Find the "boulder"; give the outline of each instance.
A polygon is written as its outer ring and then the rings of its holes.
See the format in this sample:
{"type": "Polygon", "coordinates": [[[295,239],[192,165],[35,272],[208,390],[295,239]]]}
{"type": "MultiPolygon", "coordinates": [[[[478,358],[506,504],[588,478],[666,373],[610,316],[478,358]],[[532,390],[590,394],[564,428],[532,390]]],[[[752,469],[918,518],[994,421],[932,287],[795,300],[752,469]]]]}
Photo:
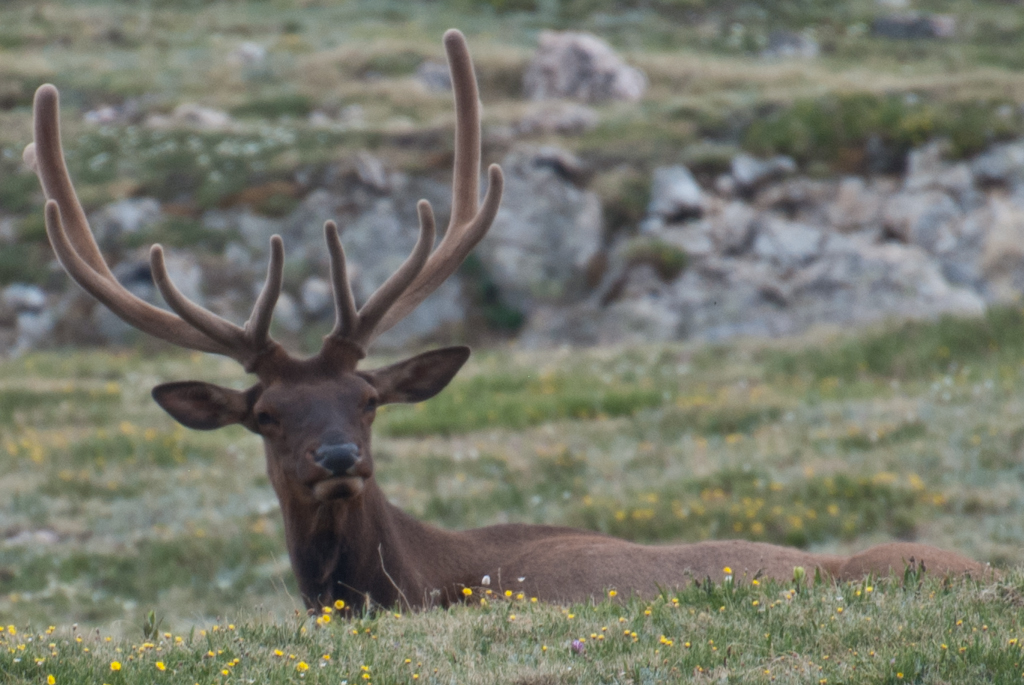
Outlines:
{"type": "Polygon", "coordinates": [[[955,202],[945,193],[932,190],[916,192],[903,192],[889,198],[884,204],[882,210],[882,222],[885,229],[890,235],[905,243],[916,244],[932,254],[940,254],[953,250],[957,244],[958,225],[963,220],[963,214],[955,202]]]}
{"type": "Polygon", "coordinates": [[[527,97],[534,100],[557,98],[567,98],[593,103],[617,100],[636,102],[643,96],[647,86],[646,76],[639,70],[625,64],[603,40],[589,33],[544,31],[540,35],[538,51],[524,73],[524,87],[527,97]]]}
{"type": "Polygon", "coordinates": [[[575,301],[586,295],[586,275],[588,267],[602,249],[602,219],[600,202],[596,194],[580,189],[549,163],[549,154],[538,155],[536,149],[525,148],[513,152],[504,159],[505,183],[503,201],[492,227],[476,251],[509,304],[526,312],[539,303],[575,301]]]}
{"type": "Polygon", "coordinates": [[[425,60],[418,65],[413,78],[428,91],[441,93],[446,92],[451,90],[452,86],[449,69],[446,64],[433,60],[425,60]]]}
{"type": "Polygon", "coordinates": [[[756,221],[755,236],[751,252],[753,257],[764,261],[779,269],[789,270],[805,265],[820,255],[824,237],[821,231],[808,225],[789,221],[766,214],[756,221]]]}
{"type": "Polygon", "coordinates": [[[881,208],[885,193],[879,190],[876,183],[869,185],[861,177],[849,176],[840,181],[833,199],[826,208],[827,222],[842,232],[854,232],[881,224],[881,208]]]}
{"type": "Polygon", "coordinates": [[[658,167],[653,172],[650,201],[647,210],[648,215],[659,217],[666,223],[674,222],[701,216],[704,209],[704,193],[692,174],[685,166],[676,165],[665,167],[658,167]]]}
{"type": "Polygon", "coordinates": [[[735,200],[716,208],[714,212],[709,216],[710,224],[710,235],[719,252],[728,255],[738,255],[749,249],[753,242],[754,236],[754,223],[758,215],[756,211],[749,205],[741,201],[735,200]]]}
{"type": "Polygon", "coordinates": [[[992,198],[984,210],[977,215],[978,223],[988,228],[983,244],[981,262],[983,274],[994,299],[1004,301],[1017,301],[1024,290],[1024,203],[1010,199],[992,198]]]}
{"type": "Polygon", "coordinates": [[[820,50],[819,43],[809,31],[799,32],[784,30],[777,30],[769,33],[767,40],[767,44],[761,53],[762,58],[771,59],[784,59],[788,58],[803,59],[812,59],[818,57],[820,50]]]}
{"type": "Polygon", "coordinates": [[[972,160],[970,167],[977,181],[984,185],[1001,185],[1013,187],[1024,184],[1024,139],[1013,142],[996,145],[972,160]]]}
{"type": "Polygon", "coordinates": [[[97,241],[103,249],[117,249],[125,237],[150,227],[159,222],[163,217],[159,200],[143,197],[125,199],[113,202],[90,214],[89,221],[97,241]]]}
{"type": "Polygon", "coordinates": [[[797,169],[796,162],[788,156],[780,155],[764,160],[745,153],[734,156],[731,163],[731,175],[738,189],[744,192],[751,192],[766,183],[795,173],[797,169]]]}
{"type": "Polygon", "coordinates": [[[951,38],[956,36],[956,18],[951,15],[936,15],[921,13],[911,12],[893,14],[877,17],[871,22],[871,31],[873,35],[891,39],[918,39],[951,38]]]}

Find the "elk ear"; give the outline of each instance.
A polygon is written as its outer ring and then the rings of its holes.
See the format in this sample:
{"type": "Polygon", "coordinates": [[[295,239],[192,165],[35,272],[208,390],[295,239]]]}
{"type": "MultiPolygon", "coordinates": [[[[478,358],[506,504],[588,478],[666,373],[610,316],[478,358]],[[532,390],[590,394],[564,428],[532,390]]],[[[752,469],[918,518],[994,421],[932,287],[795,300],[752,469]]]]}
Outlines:
{"type": "Polygon", "coordinates": [[[463,346],[457,346],[427,352],[387,367],[367,372],[363,375],[378,391],[380,404],[418,402],[431,398],[445,388],[451,380],[461,368],[470,355],[470,348],[463,346]]]}
{"type": "Polygon", "coordinates": [[[203,382],[190,381],[161,384],[152,389],[153,399],[177,421],[189,428],[201,430],[210,430],[237,423],[247,423],[254,400],[254,388],[244,391],[239,391],[203,382]]]}

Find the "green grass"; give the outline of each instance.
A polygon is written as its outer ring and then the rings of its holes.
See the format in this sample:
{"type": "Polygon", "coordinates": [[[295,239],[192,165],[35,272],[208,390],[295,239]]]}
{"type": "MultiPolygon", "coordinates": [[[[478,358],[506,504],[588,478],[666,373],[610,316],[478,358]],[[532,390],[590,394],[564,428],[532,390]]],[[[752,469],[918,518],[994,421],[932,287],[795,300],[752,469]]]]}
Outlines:
{"type": "Polygon", "coordinates": [[[299,613],[286,621],[270,621],[257,610],[184,632],[151,631],[145,638],[141,622],[124,637],[66,627],[29,629],[11,624],[2,638],[7,647],[0,655],[0,663],[9,682],[110,682],[298,682],[644,683],[729,681],[758,683],[855,682],[1017,682],[1024,661],[1017,607],[1024,584],[1018,574],[994,586],[919,578],[910,573],[905,579],[796,588],[783,583],[700,585],[650,601],[631,599],[562,607],[532,604],[525,598],[474,595],[482,604],[424,613],[314,617],[299,613]]]}
{"type": "MultiPolygon", "coordinates": [[[[506,602],[405,616],[359,614],[318,627],[304,613],[287,560],[280,516],[257,439],[238,427],[207,433],[178,428],[147,396],[157,382],[196,378],[243,388],[248,381],[233,362],[203,355],[78,352],[38,354],[1,362],[0,525],[0,610],[16,631],[2,666],[11,681],[138,680],[161,663],[178,678],[202,682],[218,678],[361,680],[359,666],[367,665],[375,682],[443,681],[492,682],[641,682],[729,675],[745,681],[868,680],[1005,679],[1023,672],[1013,605],[1022,585],[1017,571],[997,585],[879,582],[869,598],[862,585],[822,586],[792,595],[781,586],[694,588],[657,601],[562,608],[506,602]],[[152,610],[171,637],[143,640],[141,627],[152,610]],[[570,650],[571,639],[586,638],[583,654],[570,650]],[[24,640],[53,624],[54,636],[24,640]]],[[[451,529],[512,521],[573,525],[651,543],[740,537],[844,554],[887,539],[917,539],[1012,569],[1024,562],[1019,454],[1024,440],[1024,350],[1013,344],[1017,313],[995,310],[985,319],[897,325],[839,339],[789,341],[786,353],[771,345],[740,344],[713,348],[679,345],[568,352],[481,351],[441,395],[419,406],[388,408],[379,418],[374,452],[377,478],[392,501],[419,518],[451,529]],[[835,350],[878,350],[866,371],[835,350]],[[838,360],[839,367],[819,368],[807,360],[838,360]],[[978,344],[951,344],[954,334],[978,344]],[[950,354],[933,361],[941,342],[950,354]]]]}

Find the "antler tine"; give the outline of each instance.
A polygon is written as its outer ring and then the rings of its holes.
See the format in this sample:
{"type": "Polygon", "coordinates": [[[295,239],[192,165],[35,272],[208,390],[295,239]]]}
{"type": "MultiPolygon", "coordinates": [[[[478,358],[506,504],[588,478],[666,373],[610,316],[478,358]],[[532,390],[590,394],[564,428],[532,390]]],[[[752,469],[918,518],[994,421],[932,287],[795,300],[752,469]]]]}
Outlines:
{"type": "Polygon", "coordinates": [[[470,221],[476,213],[479,196],[479,175],[481,147],[480,111],[478,90],[472,61],[464,34],[456,29],[449,29],[445,34],[443,40],[449,67],[455,104],[456,125],[455,131],[452,210],[449,225],[449,231],[456,226],[470,221]]]}
{"type": "Polygon", "coordinates": [[[33,168],[40,180],[47,198],[55,200],[68,230],[67,234],[75,254],[93,270],[109,279],[113,277],[89,229],[85,213],[78,199],[68,174],[62,147],[59,120],[59,93],[52,84],[44,84],[36,90],[33,109],[34,142],[27,147],[23,156],[27,160],[31,156],[34,162],[33,168]]]}
{"type": "Polygon", "coordinates": [[[155,246],[150,254],[155,284],[178,316],[152,305],[131,293],[116,280],[102,256],[71,182],[62,152],[59,121],[59,93],[53,85],[46,84],[37,89],[34,105],[34,142],[26,147],[23,158],[39,176],[47,200],[45,214],[47,234],[58,260],[73,280],[129,325],[180,347],[229,356],[248,366],[270,343],[267,337],[271,312],[280,290],[283,250],[278,239],[272,242],[271,266],[267,284],[254,309],[253,323],[244,330],[191,302],[173,285],[167,273],[161,246],[155,246]]]}
{"type": "Polygon", "coordinates": [[[358,321],[358,317],[353,295],[347,274],[346,258],[340,239],[336,222],[328,220],[324,226],[325,234],[330,260],[330,272],[335,305],[336,322],[334,328],[328,337],[339,338],[346,338],[354,334],[358,321]]]}
{"type": "Polygon", "coordinates": [[[488,188],[482,206],[478,204],[481,136],[478,90],[472,62],[464,35],[456,29],[450,29],[444,35],[444,44],[449,64],[455,102],[456,126],[451,219],[445,235],[418,275],[384,315],[366,343],[389,329],[421,303],[449,277],[484,236],[495,218],[503,191],[503,176],[499,166],[491,165],[488,170],[488,188]]]}
{"type": "Polygon", "coordinates": [[[433,247],[435,238],[435,223],[431,205],[425,200],[420,200],[417,205],[420,227],[420,233],[417,242],[409,256],[395,272],[373,293],[359,310],[357,327],[352,336],[352,341],[364,347],[376,337],[378,324],[395,302],[400,298],[417,276],[421,274],[433,247]]]}
{"type": "Polygon", "coordinates": [[[270,238],[270,255],[266,280],[263,288],[257,299],[252,312],[244,327],[244,339],[248,342],[251,349],[258,351],[270,344],[269,331],[274,310],[283,286],[284,249],[282,237],[275,234],[270,238]]]}

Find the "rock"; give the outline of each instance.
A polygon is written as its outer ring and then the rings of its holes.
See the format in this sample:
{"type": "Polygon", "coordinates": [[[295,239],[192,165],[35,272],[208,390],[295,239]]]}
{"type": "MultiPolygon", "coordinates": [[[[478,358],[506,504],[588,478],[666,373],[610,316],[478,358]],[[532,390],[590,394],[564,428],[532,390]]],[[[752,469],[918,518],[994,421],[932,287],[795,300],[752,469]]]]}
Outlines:
{"type": "Polygon", "coordinates": [[[955,249],[957,241],[958,224],[963,220],[963,214],[957,205],[947,194],[937,191],[902,192],[889,198],[884,204],[882,210],[882,222],[885,229],[889,234],[903,242],[917,245],[933,254],[940,254],[955,249]]]}
{"type": "Polygon", "coordinates": [[[528,66],[524,76],[524,87],[527,97],[534,100],[557,98],[569,98],[592,103],[618,100],[634,102],[641,98],[647,86],[646,76],[640,70],[627,66],[604,41],[589,33],[543,31],[540,36],[538,51],[528,66]]]}
{"type": "Polygon", "coordinates": [[[578,135],[594,129],[599,121],[599,114],[592,108],[581,104],[569,102],[545,102],[532,106],[515,128],[518,133],[525,136],[558,134],[563,135],[578,135]]]}
{"type": "Polygon", "coordinates": [[[171,115],[150,115],[146,121],[146,125],[152,128],[187,128],[205,131],[221,131],[230,128],[233,122],[227,113],[216,109],[202,106],[195,103],[182,103],[175,108],[171,115]]]}
{"type": "Polygon", "coordinates": [[[756,235],[751,251],[753,256],[765,261],[778,268],[788,270],[807,264],[820,254],[824,236],[819,230],[807,225],[787,221],[768,215],[757,220],[756,235]]]}
{"type": "Polygon", "coordinates": [[[956,34],[956,18],[951,15],[936,15],[917,13],[912,12],[888,15],[877,17],[871,22],[871,33],[876,36],[893,39],[914,39],[953,38],[956,34]]]}
{"type": "Polygon", "coordinates": [[[258,69],[264,66],[268,58],[268,51],[266,47],[259,43],[247,41],[238,45],[229,53],[228,58],[229,63],[245,67],[249,69],[258,69]]]}
{"type": "Polygon", "coordinates": [[[948,141],[938,140],[911,151],[907,157],[907,171],[903,188],[913,191],[933,189],[941,190],[956,198],[961,208],[970,209],[983,203],[983,196],[974,188],[974,176],[969,165],[963,162],[952,164],[945,161],[944,157],[948,149],[948,141]]]}
{"type": "Polygon", "coordinates": [[[749,192],[768,182],[796,172],[797,168],[796,162],[790,157],[783,155],[776,156],[766,160],[761,160],[747,154],[738,154],[731,161],[731,175],[738,188],[744,191],[749,192]]]}
{"type": "Polygon", "coordinates": [[[125,125],[139,122],[143,114],[138,99],[129,99],[118,105],[104,105],[83,114],[83,121],[88,124],[97,125],[125,125]]]}
{"type": "Polygon", "coordinates": [[[711,227],[710,235],[719,252],[728,255],[740,255],[751,247],[754,237],[754,223],[757,217],[757,212],[749,205],[741,201],[736,200],[727,203],[715,212],[710,218],[711,227]]]}
{"type": "MultiPolygon", "coordinates": [[[[281,292],[273,313],[273,323],[289,333],[297,333],[303,328],[303,320],[299,306],[293,297],[286,292],[281,292]]],[[[255,299],[263,286],[263,280],[254,284],[255,299]]]]}
{"type": "Polygon", "coordinates": [[[1010,143],[1006,143],[994,146],[974,159],[970,164],[971,169],[978,182],[984,185],[995,185],[1016,186],[1024,184],[1024,139],[1010,143]]]}
{"type": "Polygon", "coordinates": [[[985,209],[978,218],[982,224],[988,227],[987,235],[984,240],[981,262],[983,273],[994,299],[1001,301],[1017,301],[1024,290],[1024,204],[1011,200],[992,198],[985,209]]]}
{"type": "Polygon", "coordinates": [[[812,59],[818,57],[820,50],[818,42],[810,32],[799,32],[780,30],[769,32],[766,46],[761,53],[762,58],[772,59],[787,58],[812,59]]]}
{"type": "Polygon", "coordinates": [[[653,173],[650,202],[647,209],[648,214],[657,216],[669,223],[702,216],[704,206],[703,191],[691,173],[685,166],[677,165],[656,168],[653,173]]]}
{"type": "Polygon", "coordinates": [[[536,149],[524,148],[509,154],[502,163],[506,178],[503,200],[494,224],[476,251],[509,304],[526,312],[539,303],[578,300],[586,294],[586,275],[588,266],[602,248],[602,223],[600,202],[596,194],[579,189],[546,160],[551,156],[546,153],[538,155],[536,149]]]}
{"type": "Polygon", "coordinates": [[[844,177],[839,184],[834,198],[826,209],[827,222],[843,232],[849,232],[861,230],[881,224],[881,209],[886,193],[878,188],[878,184],[868,185],[861,177],[844,177]]]}
{"type": "Polygon", "coordinates": [[[706,219],[678,224],[671,224],[665,225],[651,234],[659,240],[679,248],[689,257],[702,257],[710,255],[716,251],[716,245],[712,232],[712,223],[706,219]]]}
{"type": "Polygon", "coordinates": [[[16,355],[44,347],[50,344],[52,332],[54,327],[54,318],[52,313],[46,310],[40,311],[23,311],[17,315],[17,332],[12,353],[16,355]]]}
{"type": "Polygon", "coordinates": [[[19,283],[14,283],[4,288],[0,294],[3,303],[17,312],[31,312],[36,313],[40,312],[45,308],[47,301],[46,295],[42,289],[34,285],[19,283]]]}
{"type": "Polygon", "coordinates": [[[359,180],[367,186],[380,193],[385,193],[389,191],[391,186],[387,172],[382,161],[378,158],[362,150],[356,157],[356,168],[359,180]]]}
{"type": "Polygon", "coordinates": [[[425,60],[419,64],[415,72],[414,78],[419,83],[427,90],[431,92],[445,92],[451,90],[452,86],[449,69],[446,64],[432,60],[425,60]]]}
{"type": "Polygon", "coordinates": [[[97,241],[103,249],[116,249],[120,247],[125,236],[134,234],[159,222],[163,217],[159,200],[144,197],[124,199],[106,205],[89,216],[89,221],[97,241]]]}
{"type": "Polygon", "coordinates": [[[318,277],[309,277],[302,285],[300,291],[300,300],[303,313],[312,318],[317,319],[325,317],[334,312],[334,302],[332,286],[326,279],[318,277]]]}

